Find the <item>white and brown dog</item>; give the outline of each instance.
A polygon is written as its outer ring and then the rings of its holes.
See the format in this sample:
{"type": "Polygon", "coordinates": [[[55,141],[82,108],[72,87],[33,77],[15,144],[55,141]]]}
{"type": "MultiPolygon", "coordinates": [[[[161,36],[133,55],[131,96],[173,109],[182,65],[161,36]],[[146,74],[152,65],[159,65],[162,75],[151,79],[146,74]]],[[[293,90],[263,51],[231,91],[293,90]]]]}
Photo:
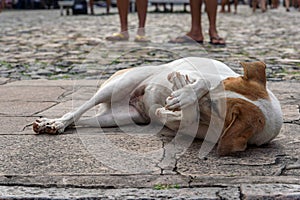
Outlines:
{"type": "Polygon", "coordinates": [[[109,127],[127,125],[133,121],[138,124],[159,123],[175,131],[182,127],[186,134],[193,130],[192,125],[197,125],[196,137],[204,139],[209,126],[214,119],[223,121],[222,128],[218,137],[218,153],[223,156],[239,151],[244,151],[248,144],[261,145],[267,143],[279,134],[282,124],[282,114],[279,102],[270,90],[266,86],[265,64],[261,62],[241,63],[244,69],[244,76],[237,74],[224,64],[218,61],[204,58],[189,57],[177,60],[165,65],[140,67],[118,71],[111,78],[106,81],[92,98],[76,110],[56,119],[48,119],[44,118],[38,119],[33,123],[33,130],[37,133],[63,133],[66,127],[75,124],[81,126],[94,126],[109,127]],[[80,119],[83,113],[100,103],[100,114],[88,119],[80,119]]]}

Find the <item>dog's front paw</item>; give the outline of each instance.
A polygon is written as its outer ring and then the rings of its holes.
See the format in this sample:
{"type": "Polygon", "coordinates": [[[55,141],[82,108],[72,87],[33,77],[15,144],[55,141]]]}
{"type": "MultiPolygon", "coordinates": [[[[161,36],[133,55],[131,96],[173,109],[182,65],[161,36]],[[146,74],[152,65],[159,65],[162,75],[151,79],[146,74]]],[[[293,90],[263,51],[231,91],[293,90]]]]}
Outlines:
{"type": "Polygon", "coordinates": [[[54,119],[40,118],[42,119],[38,119],[34,122],[33,123],[33,128],[34,132],[40,134],[44,133],[51,134],[63,133],[65,128],[65,124],[62,122],[58,120],[54,119]]]}
{"type": "Polygon", "coordinates": [[[196,103],[197,103],[197,95],[193,89],[188,85],[178,90],[172,92],[170,96],[166,99],[166,109],[171,110],[181,110],[196,103]]]}
{"type": "Polygon", "coordinates": [[[173,84],[173,88],[171,89],[176,90],[177,90],[182,88],[187,85],[192,83],[192,82],[187,75],[184,75],[179,72],[173,72],[169,74],[167,78],[168,78],[169,82],[173,84]]]}

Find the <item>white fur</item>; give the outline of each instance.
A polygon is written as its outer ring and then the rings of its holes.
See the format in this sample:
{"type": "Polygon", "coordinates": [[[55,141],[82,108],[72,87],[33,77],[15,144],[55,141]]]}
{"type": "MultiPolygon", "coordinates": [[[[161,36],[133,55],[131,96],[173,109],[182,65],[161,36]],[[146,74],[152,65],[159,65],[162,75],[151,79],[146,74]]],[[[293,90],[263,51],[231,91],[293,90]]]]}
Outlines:
{"type": "MultiPolygon", "coordinates": [[[[156,117],[158,121],[165,122],[166,116],[172,119],[168,123],[170,128],[177,127],[176,123],[180,123],[180,115],[164,109],[167,98],[173,95],[178,102],[170,100],[167,104],[173,104],[171,106],[182,106],[188,106],[195,105],[197,99],[200,99],[202,95],[209,90],[217,87],[221,81],[229,77],[236,77],[240,76],[223,63],[214,60],[203,58],[190,57],[177,60],[167,64],[158,66],[139,67],[129,70],[123,74],[117,75],[99,89],[99,90],[91,99],[74,111],[67,114],[57,119],[39,119],[34,124],[34,128],[35,132],[40,133],[51,130],[49,133],[62,133],[66,127],[76,122],[76,125],[99,126],[99,122],[103,127],[107,127],[119,125],[125,125],[133,119],[137,122],[144,123],[147,115],[156,117]],[[138,88],[144,86],[144,94],[141,100],[145,107],[138,111],[132,106],[128,109],[129,96],[138,88]],[[177,71],[181,78],[187,75],[192,84],[187,84],[193,89],[186,89],[185,85],[178,87],[168,81],[167,76],[177,71]],[[82,114],[97,104],[102,104],[106,111],[92,118],[78,121],[82,114]],[[116,109],[112,103],[118,102],[116,109]],[[119,121],[116,124],[115,120],[119,121]],[[117,113],[117,115],[112,114],[117,113]]],[[[266,119],[266,123],[262,133],[254,136],[250,139],[249,143],[260,145],[269,141],[275,137],[279,132],[282,122],[282,115],[279,103],[273,94],[268,90],[270,100],[260,99],[257,101],[252,101],[241,95],[230,91],[225,91],[226,97],[240,98],[252,103],[257,106],[263,113],[266,119]]],[[[219,98],[222,92],[210,96],[213,98],[219,98]]],[[[196,120],[200,113],[188,117],[196,120]]],[[[174,82],[180,82],[180,78],[174,78],[174,82]]]]}

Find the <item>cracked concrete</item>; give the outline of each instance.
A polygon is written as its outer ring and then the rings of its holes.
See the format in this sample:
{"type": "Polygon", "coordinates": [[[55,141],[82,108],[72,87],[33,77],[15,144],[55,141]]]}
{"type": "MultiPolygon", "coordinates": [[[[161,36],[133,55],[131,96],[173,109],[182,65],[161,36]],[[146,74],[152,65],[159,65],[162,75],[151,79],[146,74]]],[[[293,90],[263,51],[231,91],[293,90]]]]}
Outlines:
{"type": "MultiPolygon", "coordinates": [[[[295,25],[298,19],[298,14],[291,12],[286,14],[284,10],[270,10],[266,13],[253,15],[247,6],[241,7],[239,15],[223,14],[219,20],[220,36],[226,36],[227,48],[214,48],[205,41],[203,48],[195,45],[173,45],[165,42],[173,37],[184,33],[189,27],[189,23],[180,24],[189,21],[190,14],[149,14],[150,29],[148,33],[153,41],[145,46],[130,41],[126,43],[112,43],[104,40],[104,34],[116,31],[115,19],[117,15],[94,17],[88,16],[62,17],[51,11],[5,12],[1,13],[0,34],[0,58],[0,125],[0,199],[156,199],[252,199],[299,199],[300,167],[300,136],[299,49],[299,27],[295,25]],[[261,147],[250,146],[246,151],[231,157],[218,157],[214,148],[206,157],[200,159],[198,155],[202,141],[196,139],[185,152],[175,148],[171,130],[154,127],[142,130],[141,127],[101,128],[85,128],[69,129],[62,135],[35,135],[30,124],[37,117],[58,117],[83,103],[95,93],[105,78],[119,69],[137,66],[144,64],[158,64],[167,62],[181,56],[205,56],[223,61],[236,71],[241,72],[239,61],[262,60],[267,63],[267,71],[268,85],[278,98],[281,104],[284,116],[284,125],[279,135],[270,143],[261,147]],[[62,78],[66,76],[77,80],[45,80],[62,78]],[[96,80],[80,80],[84,78],[96,80]]],[[[86,117],[94,115],[98,108],[96,107],[83,115],[86,117]]],[[[204,29],[208,28],[207,20],[203,20],[204,29]]]]}
{"type": "MultiPolygon", "coordinates": [[[[142,132],[134,127],[109,128],[105,129],[95,128],[86,128],[68,129],[64,135],[35,135],[28,124],[37,116],[50,117],[58,116],[81,104],[95,93],[95,85],[82,82],[76,84],[76,89],[71,89],[75,81],[60,81],[40,82],[36,85],[36,81],[19,81],[1,85],[0,90],[4,93],[11,91],[22,94],[34,90],[43,98],[40,99],[29,94],[19,95],[8,95],[6,99],[1,97],[1,103],[8,102],[27,106],[14,113],[14,106],[5,108],[10,115],[0,114],[2,128],[0,132],[0,195],[2,199],[10,199],[10,195],[28,197],[36,193],[35,198],[46,197],[51,194],[67,199],[77,194],[77,198],[104,196],[110,194],[112,198],[140,198],[144,195],[148,197],[167,197],[171,192],[174,196],[178,191],[186,199],[192,199],[193,195],[201,195],[210,199],[251,199],[255,197],[268,198],[272,195],[268,192],[274,188],[274,194],[295,199],[299,198],[298,185],[300,178],[299,148],[300,143],[299,124],[287,122],[295,120],[299,117],[298,101],[290,98],[300,83],[276,82],[270,82],[269,87],[275,89],[275,95],[280,98],[286,122],[279,136],[269,144],[261,147],[249,147],[246,151],[231,157],[218,157],[214,148],[205,158],[199,159],[198,154],[202,141],[196,139],[184,154],[170,154],[165,147],[173,142],[172,131],[165,129],[146,129],[142,132]],[[154,190],[153,188],[176,186],[181,189],[172,189],[154,190]],[[40,103],[49,103],[45,97],[49,98],[51,105],[39,107],[40,103]],[[259,188],[266,184],[267,188],[259,188]],[[137,191],[132,197],[132,191],[137,191]]],[[[87,116],[95,114],[96,110],[92,110],[87,116]]]]}

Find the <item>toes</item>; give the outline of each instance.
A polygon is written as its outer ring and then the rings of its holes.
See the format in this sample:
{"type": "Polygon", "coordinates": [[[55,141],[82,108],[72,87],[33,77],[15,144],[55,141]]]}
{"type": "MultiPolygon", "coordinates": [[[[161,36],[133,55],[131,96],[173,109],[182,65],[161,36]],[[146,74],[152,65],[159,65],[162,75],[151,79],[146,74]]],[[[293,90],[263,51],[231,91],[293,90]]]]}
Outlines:
{"type": "Polygon", "coordinates": [[[44,118],[39,118],[41,119],[37,119],[33,124],[33,131],[38,134],[46,133],[49,134],[53,134],[60,133],[64,131],[64,124],[60,122],[56,122],[55,120],[51,120],[44,118]]]}
{"type": "Polygon", "coordinates": [[[51,125],[47,125],[44,131],[46,133],[51,134],[55,134],[57,132],[57,128],[56,127],[51,125]]]}
{"type": "Polygon", "coordinates": [[[183,88],[185,86],[190,83],[189,77],[187,75],[183,75],[179,72],[173,72],[168,75],[168,79],[173,85],[173,90],[177,90],[183,88]]]}
{"type": "Polygon", "coordinates": [[[35,133],[39,133],[40,127],[38,123],[40,122],[38,121],[37,121],[33,123],[33,129],[35,133]]]}
{"type": "Polygon", "coordinates": [[[181,109],[180,108],[180,102],[178,98],[174,97],[168,97],[166,100],[166,104],[165,108],[169,110],[181,109]]]}

